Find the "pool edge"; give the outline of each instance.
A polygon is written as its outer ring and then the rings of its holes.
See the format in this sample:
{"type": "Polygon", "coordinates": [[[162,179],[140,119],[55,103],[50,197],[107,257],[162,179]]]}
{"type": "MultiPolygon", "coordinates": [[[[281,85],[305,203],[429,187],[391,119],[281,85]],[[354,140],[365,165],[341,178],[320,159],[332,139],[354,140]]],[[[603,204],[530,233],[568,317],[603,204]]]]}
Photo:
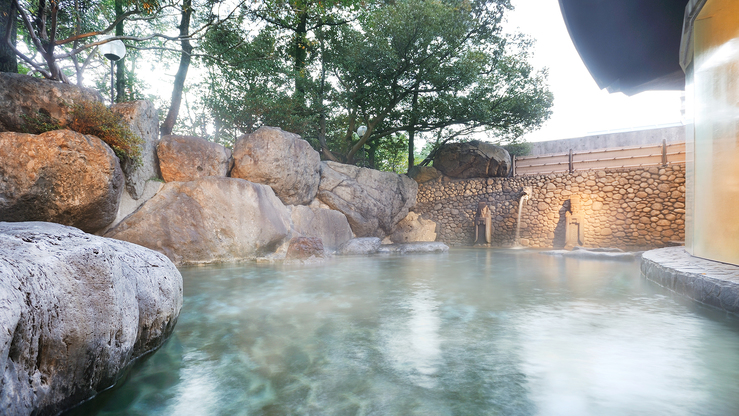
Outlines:
{"type": "Polygon", "coordinates": [[[641,272],[646,278],[662,286],[706,305],[739,315],[739,266],[704,259],[690,255],[681,247],[668,247],[648,251],[642,254],[641,272]]]}

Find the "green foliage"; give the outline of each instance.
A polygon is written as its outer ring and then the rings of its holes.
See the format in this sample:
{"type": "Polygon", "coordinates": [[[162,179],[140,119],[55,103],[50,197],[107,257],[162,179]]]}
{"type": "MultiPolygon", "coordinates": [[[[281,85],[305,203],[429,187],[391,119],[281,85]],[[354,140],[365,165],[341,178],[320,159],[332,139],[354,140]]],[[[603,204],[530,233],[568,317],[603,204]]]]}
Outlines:
{"type": "Polygon", "coordinates": [[[532,149],[531,143],[525,142],[516,142],[502,145],[502,147],[508,151],[511,156],[526,156],[530,154],[532,149]]]}
{"type": "Polygon", "coordinates": [[[123,119],[121,115],[115,113],[98,101],[84,101],[76,103],[72,106],[71,121],[67,127],[82,134],[94,135],[102,140],[110,146],[121,160],[129,160],[135,165],[140,164],[141,148],[144,140],[132,132],[123,119]]]}
{"type": "Polygon", "coordinates": [[[30,116],[25,114],[21,116],[23,122],[21,126],[21,131],[25,133],[38,134],[50,131],[61,129],[61,123],[57,119],[53,117],[44,109],[39,109],[36,113],[30,116]]]}

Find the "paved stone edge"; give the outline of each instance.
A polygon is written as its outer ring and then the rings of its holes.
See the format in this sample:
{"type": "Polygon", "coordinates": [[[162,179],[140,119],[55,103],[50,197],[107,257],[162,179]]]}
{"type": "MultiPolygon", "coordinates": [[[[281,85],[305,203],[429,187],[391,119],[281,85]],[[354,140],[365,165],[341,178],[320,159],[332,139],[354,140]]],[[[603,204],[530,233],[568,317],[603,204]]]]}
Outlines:
{"type": "Polygon", "coordinates": [[[739,315],[739,267],[703,259],[692,256],[685,251],[683,247],[670,247],[647,251],[642,255],[641,272],[648,279],[662,286],[706,305],[739,315]]]}

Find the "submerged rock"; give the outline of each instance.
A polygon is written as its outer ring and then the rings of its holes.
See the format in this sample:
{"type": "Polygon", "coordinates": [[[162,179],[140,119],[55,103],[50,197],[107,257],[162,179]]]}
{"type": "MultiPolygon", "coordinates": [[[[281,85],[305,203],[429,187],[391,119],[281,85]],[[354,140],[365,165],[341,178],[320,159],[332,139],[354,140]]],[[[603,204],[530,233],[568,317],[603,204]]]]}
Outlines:
{"type": "Polygon", "coordinates": [[[455,143],[445,144],[436,155],[433,162],[433,166],[446,176],[459,179],[497,177],[507,177],[511,167],[511,158],[508,152],[503,148],[490,143],[474,140],[466,143],[455,143]]]}
{"type": "Polygon", "coordinates": [[[19,133],[0,133],[0,221],[44,221],[70,225],[92,233],[103,229],[115,219],[124,185],[124,177],[117,158],[111,148],[96,137],[83,135],[69,130],[55,130],[38,135],[19,133]]]}
{"type": "Polygon", "coordinates": [[[234,146],[234,167],[231,173],[232,177],[245,179],[252,182],[269,185],[285,205],[304,205],[310,203],[314,198],[318,189],[320,178],[320,155],[311,147],[309,143],[295,134],[286,132],[278,128],[264,126],[250,134],[239,137],[234,146]]]}
{"type": "Polygon", "coordinates": [[[379,247],[378,252],[381,253],[400,254],[423,253],[437,253],[446,252],[450,249],[447,245],[441,242],[413,242],[415,243],[393,244],[384,244],[379,247]]]}
{"type": "Polygon", "coordinates": [[[0,386],[0,414],[8,415],[56,414],[80,403],[113,385],[126,367],[144,354],[160,347],[174,329],[182,304],[182,277],[173,264],[160,254],[136,245],[86,234],[75,228],[49,223],[26,222],[22,223],[0,223],[0,368],[2,375],[0,386]]]}
{"type": "Polygon", "coordinates": [[[571,258],[590,259],[614,260],[631,261],[641,257],[641,252],[624,252],[619,249],[587,249],[580,247],[576,247],[573,251],[565,250],[553,250],[540,252],[541,254],[571,258]]]}
{"type": "Polygon", "coordinates": [[[188,182],[173,182],[165,184],[156,195],[115,227],[107,232],[105,236],[135,243],[163,253],[177,264],[219,262],[224,262],[253,259],[272,253],[284,243],[290,232],[290,213],[269,187],[234,178],[209,177],[188,182]]]}
{"type": "Polygon", "coordinates": [[[338,249],[337,254],[346,255],[367,255],[377,253],[377,252],[381,245],[381,240],[376,237],[362,237],[349,240],[338,249]]]}
{"type": "Polygon", "coordinates": [[[149,101],[140,100],[131,102],[119,103],[112,106],[111,110],[121,116],[132,132],[143,139],[140,160],[140,164],[136,164],[126,158],[120,162],[125,176],[126,191],[132,199],[139,200],[145,193],[146,182],[160,177],[159,166],[157,154],[157,146],[159,142],[159,125],[158,112],[153,103],[149,101]]]}
{"type": "Polygon", "coordinates": [[[383,238],[393,232],[397,224],[408,215],[409,209],[415,205],[419,185],[407,176],[332,162],[322,162],[321,167],[321,178],[317,198],[332,208],[345,214],[354,233],[359,237],[376,237],[383,238]]]}
{"type": "Polygon", "coordinates": [[[162,178],[167,182],[185,182],[211,176],[226,177],[232,162],[230,150],[221,145],[199,137],[189,136],[168,135],[163,137],[157,146],[157,150],[162,178]]]}
{"type": "Polygon", "coordinates": [[[293,226],[293,230],[299,235],[307,237],[316,237],[321,240],[324,248],[333,251],[353,237],[351,229],[345,215],[338,211],[324,208],[299,205],[290,207],[293,226]]]}

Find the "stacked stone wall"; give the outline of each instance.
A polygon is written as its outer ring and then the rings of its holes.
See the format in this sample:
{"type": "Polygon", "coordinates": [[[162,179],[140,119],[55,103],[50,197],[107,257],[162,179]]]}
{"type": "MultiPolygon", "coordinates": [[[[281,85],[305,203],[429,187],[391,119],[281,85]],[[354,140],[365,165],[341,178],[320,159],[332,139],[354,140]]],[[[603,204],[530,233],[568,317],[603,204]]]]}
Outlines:
{"type": "Polygon", "coordinates": [[[579,195],[585,218],[584,231],[585,247],[614,247],[629,250],[640,250],[666,246],[675,241],[684,240],[685,200],[685,173],[683,165],[673,165],[668,167],[634,168],[500,178],[453,180],[446,177],[420,184],[415,212],[437,223],[437,240],[452,245],[473,245],[475,236],[474,219],[479,202],[487,202],[492,210],[493,226],[492,245],[500,247],[513,246],[515,238],[519,201],[524,187],[532,187],[532,195],[522,208],[520,231],[520,242],[523,246],[541,248],[559,248],[565,245],[565,217],[571,195],[579,195]]]}

